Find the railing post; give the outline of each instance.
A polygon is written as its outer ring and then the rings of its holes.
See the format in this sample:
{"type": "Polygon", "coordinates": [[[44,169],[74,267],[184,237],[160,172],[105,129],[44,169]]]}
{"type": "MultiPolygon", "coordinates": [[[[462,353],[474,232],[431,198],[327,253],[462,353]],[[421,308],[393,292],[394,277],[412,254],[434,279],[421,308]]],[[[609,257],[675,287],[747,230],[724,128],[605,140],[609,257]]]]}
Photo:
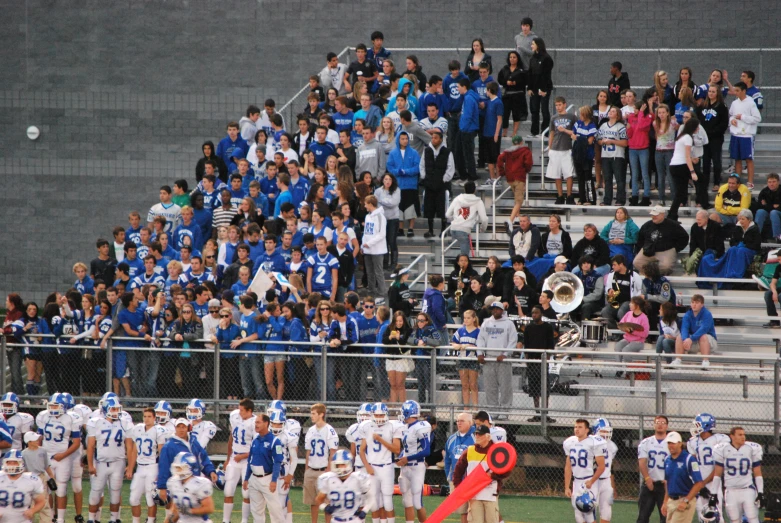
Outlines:
{"type": "Polygon", "coordinates": [[[773,400],[774,437],[775,444],[778,445],[781,432],[781,421],[779,418],[779,407],[781,403],[781,393],[779,388],[779,384],[781,379],[781,361],[776,358],[774,365],[774,380],[773,389],[774,393],[773,400]]]}
{"type": "Polygon", "coordinates": [[[214,391],[213,395],[214,403],[214,413],[215,423],[219,423],[219,411],[220,389],[220,365],[221,361],[219,344],[215,344],[213,371],[213,378],[214,382],[213,387],[214,391]]]}
{"type": "Polygon", "coordinates": [[[450,406],[449,413],[449,427],[448,434],[452,434],[454,432],[455,418],[455,406],[451,404],[450,406]]]}
{"type": "Polygon", "coordinates": [[[2,371],[0,374],[0,390],[4,394],[6,391],[6,379],[7,357],[6,351],[7,349],[7,341],[5,336],[0,336],[0,368],[2,371]]]}
{"type": "Polygon", "coordinates": [[[321,378],[320,383],[321,403],[326,404],[327,398],[327,345],[323,344],[321,347],[321,378]]]}
{"type": "Polygon", "coordinates": [[[541,354],[540,364],[542,367],[540,370],[541,381],[540,379],[540,409],[541,423],[544,433],[547,425],[548,409],[547,410],[548,402],[548,354],[546,350],[541,354]]]}
{"type": "MultiPolygon", "coordinates": [[[[480,225],[479,221],[475,223],[476,244],[475,251],[475,256],[477,257],[481,255],[479,253],[480,247],[479,248],[480,243],[480,225]]],[[[493,206],[495,207],[495,203],[493,206]]]]}
{"type": "Polygon", "coordinates": [[[492,185],[492,206],[491,204],[492,210],[492,230],[493,228],[492,236],[492,240],[496,240],[496,184],[495,181],[492,185]]]}
{"type": "Polygon", "coordinates": [[[661,357],[657,354],[655,361],[655,369],[656,373],[655,386],[656,408],[656,412],[660,414],[664,414],[666,410],[662,400],[662,370],[661,357]]]}
{"type": "Polygon", "coordinates": [[[430,374],[430,378],[429,403],[435,406],[436,402],[435,394],[437,389],[436,385],[437,371],[436,373],[437,359],[437,354],[438,348],[434,348],[431,352],[430,374]]]}
{"type": "Polygon", "coordinates": [[[425,273],[424,282],[424,293],[426,289],[427,291],[428,285],[428,268],[427,257],[424,257],[424,275],[425,273]]]}
{"type": "Polygon", "coordinates": [[[106,384],[106,391],[113,391],[113,383],[112,379],[113,373],[112,371],[113,367],[113,339],[109,338],[106,349],[106,364],[105,368],[106,384]]]}

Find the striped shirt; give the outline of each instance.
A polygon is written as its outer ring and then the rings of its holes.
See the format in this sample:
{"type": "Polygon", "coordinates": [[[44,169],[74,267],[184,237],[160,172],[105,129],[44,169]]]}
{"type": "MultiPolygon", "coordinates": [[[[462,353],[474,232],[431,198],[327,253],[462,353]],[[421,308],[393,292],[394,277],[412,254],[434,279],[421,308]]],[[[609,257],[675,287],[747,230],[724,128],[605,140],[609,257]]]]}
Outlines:
{"type": "Polygon", "coordinates": [[[222,226],[227,227],[230,225],[233,218],[237,213],[237,208],[234,206],[226,210],[222,205],[220,207],[214,210],[213,217],[212,226],[215,230],[222,226]]]}

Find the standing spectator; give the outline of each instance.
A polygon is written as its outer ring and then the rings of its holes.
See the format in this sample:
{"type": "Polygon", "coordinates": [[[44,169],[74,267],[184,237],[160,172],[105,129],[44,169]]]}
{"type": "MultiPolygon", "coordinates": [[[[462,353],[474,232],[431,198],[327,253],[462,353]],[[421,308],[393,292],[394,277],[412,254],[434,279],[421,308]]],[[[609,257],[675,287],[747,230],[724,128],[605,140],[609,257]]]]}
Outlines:
{"type": "MultiPolygon", "coordinates": [[[[241,393],[241,383],[234,378],[240,373],[239,367],[240,355],[231,353],[220,353],[220,391],[223,398],[234,399],[238,398],[241,393]]],[[[233,322],[233,315],[230,308],[224,307],[219,310],[219,322],[212,340],[214,344],[219,346],[220,351],[231,351],[231,342],[241,337],[241,332],[239,326],[233,322]]]]}
{"type": "Polygon", "coordinates": [[[760,112],[754,100],[747,96],[747,84],[741,81],[734,85],[734,91],[737,97],[732,103],[729,110],[730,122],[730,158],[735,161],[735,172],[740,176],[742,172],[742,160],[746,162],[748,177],[747,187],[753,190],[754,166],[754,138],[757,132],[757,124],[763,121],[760,112]]]}
{"type": "Polygon", "coordinates": [[[634,258],[634,250],[637,240],[639,229],[634,220],[630,218],[627,209],[623,207],[620,207],[616,210],[614,219],[609,221],[600,233],[600,237],[609,244],[610,252],[610,257],[620,254],[624,256],[628,263],[631,264],[634,258]]]}
{"type": "Polygon", "coordinates": [[[597,143],[601,148],[601,168],[605,187],[603,200],[601,205],[613,205],[613,184],[614,178],[617,185],[617,206],[623,206],[626,202],[626,194],[625,190],[626,178],[626,164],[625,149],[628,145],[627,132],[626,128],[622,121],[621,110],[616,106],[611,106],[608,112],[608,120],[600,126],[597,135],[597,143]]]}
{"type": "Polygon", "coordinates": [[[355,53],[357,59],[350,64],[343,79],[345,91],[352,91],[355,83],[359,82],[363,82],[367,85],[371,85],[377,78],[377,64],[372,60],[367,60],[367,49],[365,44],[361,43],[356,46],[355,53]]]}
{"type": "Polygon", "coordinates": [[[479,364],[476,358],[476,348],[480,330],[480,322],[474,310],[466,310],[463,315],[463,326],[459,328],[453,336],[451,342],[452,347],[458,352],[458,360],[456,364],[461,379],[462,399],[464,406],[476,406],[478,402],[478,382],[479,364]]]}
{"type": "MultiPolygon", "coordinates": [[[[696,205],[701,208],[709,208],[708,179],[702,175],[701,160],[705,147],[708,143],[708,137],[702,125],[699,125],[696,132],[693,136],[693,145],[691,151],[692,161],[697,177],[695,185],[696,196],[695,197],[696,205]]],[[[691,119],[695,119],[693,110],[686,110],[683,116],[684,123],[691,119]]]]}
{"type": "Polygon", "coordinates": [[[479,77],[479,70],[481,65],[485,65],[489,74],[492,70],[492,60],[490,55],[485,52],[484,44],[482,38],[477,38],[472,41],[470,54],[468,55],[465,67],[466,74],[471,83],[477,81],[479,77]]]}
{"type": "Polygon", "coordinates": [[[464,163],[464,173],[462,173],[462,179],[476,181],[478,178],[476,172],[476,168],[474,154],[474,141],[479,129],[479,100],[478,95],[474,90],[470,89],[471,83],[468,78],[463,78],[458,81],[458,89],[460,94],[463,98],[462,110],[458,125],[460,138],[459,140],[462,160],[464,163]]]}
{"type": "Polygon", "coordinates": [[[386,156],[380,143],[375,138],[373,128],[364,128],[362,132],[363,136],[363,143],[357,148],[356,155],[356,173],[370,172],[373,179],[377,180],[386,172],[386,156]]]}
{"type": "Polygon", "coordinates": [[[660,272],[664,275],[670,274],[677,261],[677,254],[687,246],[689,239],[688,234],[682,226],[673,219],[665,218],[665,209],[658,205],[650,210],[651,220],[643,224],[638,232],[634,263],[635,269],[642,272],[644,265],[652,259],[656,259],[659,263],[660,272]]]}
{"type": "Polygon", "coordinates": [[[404,221],[409,221],[409,227],[407,233],[408,238],[414,237],[414,223],[419,214],[420,208],[418,186],[420,163],[420,157],[416,151],[409,146],[410,139],[407,131],[400,131],[396,138],[396,148],[390,152],[386,166],[389,172],[397,178],[401,192],[399,209],[401,213],[399,227],[403,231],[404,221]]]}
{"type": "Polygon", "coordinates": [[[650,206],[650,193],[649,154],[650,138],[649,134],[654,118],[647,102],[637,103],[637,111],[627,116],[627,134],[629,150],[629,155],[632,177],[632,195],[630,199],[630,205],[634,206],[638,205],[640,177],[642,177],[643,187],[643,197],[640,206],[650,206]]]}
{"type": "Polygon", "coordinates": [[[699,92],[699,88],[693,80],[693,73],[691,68],[687,66],[680,68],[679,75],[679,79],[673,87],[673,94],[676,99],[680,98],[680,94],[684,86],[687,87],[691,90],[692,99],[696,98],[699,92]]]}
{"type": "Polygon", "coordinates": [[[459,61],[453,59],[448,65],[449,74],[443,80],[443,92],[447,100],[445,112],[445,116],[448,122],[448,133],[447,140],[454,153],[458,178],[462,181],[466,179],[464,159],[461,153],[460,146],[460,131],[459,122],[462,110],[463,98],[458,85],[461,79],[468,79],[466,75],[461,71],[461,65],[459,61]]]}
{"type": "Polygon", "coordinates": [[[431,141],[422,152],[419,166],[420,178],[420,184],[425,188],[424,197],[424,207],[425,215],[428,221],[428,231],[423,235],[427,239],[435,238],[434,229],[434,220],[436,216],[440,216],[442,233],[447,227],[447,219],[444,192],[449,186],[455,172],[455,166],[453,157],[449,150],[443,143],[444,138],[441,129],[435,129],[431,136],[431,141]]]}
{"type": "MultiPolygon", "coordinates": [[[[596,124],[597,131],[608,118],[608,113],[611,106],[608,102],[608,92],[605,88],[598,91],[596,98],[596,103],[592,105],[593,116],[592,121],[596,124]]],[[[594,172],[596,179],[596,183],[597,189],[604,187],[603,183],[601,165],[601,147],[597,145],[595,140],[594,172]]]]}
{"type": "Polygon", "coordinates": [[[674,154],[678,126],[677,121],[671,116],[670,107],[665,104],[660,104],[656,110],[656,116],[653,123],[653,127],[656,139],[655,152],[655,161],[658,177],[657,185],[660,198],[659,204],[666,207],[665,188],[665,184],[669,183],[671,197],[675,200],[675,185],[671,171],[670,163],[674,154]]]}
{"type": "MultiPolygon", "coordinates": [[[[34,326],[29,322],[25,322],[25,309],[23,301],[19,294],[15,293],[11,293],[6,296],[5,307],[6,311],[3,326],[3,333],[6,337],[7,343],[17,343],[21,342],[27,332],[33,329],[34,326]]],[[[11,391],[17,394],[22,394],[25,389],[21,372],[23,355],[25,356],[25,349],[21,347],[9,347],[6,351],[6,356],[9,361],[8,365],[11,372],[11,391]]],[[[28,395],[32,392],[31,388],[32,382],[28,380],[27,387],[28,395]]],[[[43,343],[50,343],[48,340],[43,343]]]]}
{"type": "Polygon", "coordinates": [[[412,334],[412,330],[407,321],[407,317],[404,312],[397,310],[383,335],[382,340],[384,351],[389,357],[384,360],[390,386],[390,402],[395,403],[406,401],[406,378],[409,373],[415,370],[415,362],[406,356],[410,355],[409,339],[412,334]]]}
{"type": "MultiPolygon", "coordinates": [[[[543,322],[542,310],[539,305],[534,305],[531,310],[532,322],[525,327],[523,348],[528,349],[555,350],[555,345],[554,329],[551,323],[543,322]]],[[[528,360],[526,374],[528,382],[527,393],[533,400],[535,409],[540,409],[541,388],[542,384],[541,376],[544,371],[547,377],[548,367],[547,362],[542,362],[542,353],[526,352],[523,357],[528,360]]],[[[542,420],[540,410],[537,410],[536,415],[526,421],[536,424],[542,420]]],[[[546,415],[548,423],[555,423],[555,419],[551,418],[546,415]]],[[[545,397],[549,401],[550,393],[545,397]]],[[[548,401],[544,407],[548,409],[548,401]]],[[[546,382],[550,388],[549,382],[546,378],[546,382]]]]}
{"type": "MultiPolygon", "coordinates": [[[[462,455],[475,441],[474,437],[475,427],[473,423],[472,414],[466,411],[459,413],[456,417],[456,432],[449,436],[445,445],[444,469],[446,478],[450,485],[451,493],[455,488],[453,481],[453,475],[456,464],[462,455]]],[[[468,509],[467,502],[455,510],[460,516],[461,523],[467,523],[468,516],[467,511],[468,509]]]]}
{"type": "MultiPolygon", "coordinates": [[[[418,84],[422,90],[426,85],[427,81],[427,77],[422,71],[422,67],[418,59],[415,55],[408,55],[406,58],[406,65],[407,69],[404,75],[413,74],[417,80],[418,84]]],[[[416,93],[412,92],[410,93],[414,95],[416,93]]]]}
{"type": "MultiPolygon", "coordinates": [[[[496,301],[489,305],[492,316],[484,321],[476,344],[478,349],[493,348],[504,349],[500,351],[478,351],[478,360],[483,366],[483,373],[486,396],[485,401],[487,406],[500,406],[503,410],[511,408],[513,404],[512,375],[512,363],[508,359],[516,348],[517,340],[517,331],[513,322],[507,316],[502,302],[496,301]],[[491,361],[485,360],[487,356],[491,361]]],[[[507,414],[501,415],[507,420],[507,414]]]]}
{"type": "Polygon", "coordinates": [[[530,138],[537,138],[541,132],[548,128],[550,121],[549,101],[553,87],[552,77],[551,73],[554,65],[552,58],[547,54],[545,43],[541,38],[534,37],[531,45],[533,54],[529,62],[529,73],[528,82],[529,106],[532,118],[530,138]],[[540,124],[540,111],[542,111],[542,121],[540,124]]]}
{"type": "Polygon", "coordinates": [[[677,356],[671,364],[677,366],[682,365],[681,354],[698,349],[703,357],[702,364],[703,369],[709,367],[709,361],[707,357],[712,351],[716,351],[718,346],[713,317],[711,313],[704,305],[704,297],[699,294],[693,294],[690,304],[691,309],[684,314],[680,333],[676,339],[675,350],[677,356]]]}
{"type": "Polygon", "coordinates": [[[382,184],[373,192],[383,210],[387,222],[386,233],[386,242],[388,253],[390,254],[389,267],[395,267],[398,260],[398,253],[397,238],[399,227],[399,206],[401,199],[401,191],[395,176],[389,173],[382,175],[382,184]]]}
{"type": "Polygon", "coordinates": [[[761,233],[769,218],[772,228],[772,238],[777,239],[781,238],[781,190],[779,190],[779,174],[770,172],[767,176],[767,186],[762,189],[758,197],[760,208],[756,212],[755,221],[761,233]]]}
{"type": "Polygon", "coordinates": [[[526,190],[527,176],[533,165],[533,158],[530,149],[524,144],[522,136],[514,135],[512,139],[512,146],[501,153],[497,160],[497,167],[499,176],[505,176],[508,184],[512,187],[514,198],[514,205],[509,220],[505,222],[506,230],[508,234],[512,231],[515,220],[518,216],[525,197],[526,190]]]}
{"type": "MultiPolygon", "coordinates": [[[[487,230],[488,222],[485,206],[481,198],[475,195],[476,188],[474,182],[470,181],[464,185],[464,192],[454,199],[448,208],[443,221],[443,230],[447,219],[451,219],[451,236],[458,241],[460,254],[469,256],[471,243],[469,235],[475,228],[476,222],[481,224],[479,232],[487,230]]],[[[439,199],[443,201],[442,195],[438,194],[439,199]]]]}
{"type": "Polygon", "coordinates": [[[667,517],[668,523],[691,523],[697,507],[695,499],[705,485],[696,458],[683,450],[682,436],[677,432],[670,432],[665,439],[670,453],[664,462],[666,494],[661,510],[662,515],[667,517]]]}
{"type": "Polygon", "coordinates": [[[509,121],[511,114],[513,121],[513,136],[518,134],[521,122],[526,120],[528,116],[528,110],[526,100],[526,73],[521,56],[517,51],[510,51],[507,56],[506,64],[499,73],[498,78],[498,83],[504,90],[502,97],[502,101],[504,110],[502,120],[503,136],[507,137],[507,131],[509,127],[509,121]]]}
{"type": "MultiPolygon", "coordinates": [[[[172,190],[169,186],[165,185],[160,187],[159,194],[160,203],[153,205],[148,212],[147,222],[152,224],[157,216],[161,216],[166,219],[165,232],[170,233],[174,231],[178,226],[181,220],[181,208],[172,202],[171,197],[172,190]]],[[[115,246],[118,241],[115,234],[115,246]]],[[[117,259],[118,263],[123,260],[117,259]]]]}
{"type": "Polygon", "coordinates": [[[654,86],[651,88],[656,91],[659,103],[667,105],[669,109],[673,109],[676,103],[676,96],[672,87],[669,83],[669,78],[667,72],[661,70],[654,72],[654,86]]]}
{"type": "Polygon", "coordinates": [[[548,136],[549,156],[549,163],[544,177],[555,180],[558,197],[555,202],[557,205],[561,204],[574,205],[575,201],[572,195],[573,176],[575,172],[572,160],[572,138],[576,136],[573,130],[578,118],[574,115],[566,112],[566,100],[562,97],[556,97],[555,102],[556,114],[553,118],[548,136]],[[566,201],[563,194],[562,179],[566,181],[566,201]]]}
{"type": "MultiPolygon", "coordinates": [[[[390,59],[392,53],[383,47],[384,39],[383,33],[379,31],[373,31],[370,36],[373,46],[367,52],[367,58],[375,63],[377,69],[380,70],[383,68],[383,64],[390,59]]],[[[382,79],[378,79],[379,82],[382,79]]]]}
{"type": "Polygon", "coordinates": [[[239,122],[240,134],[243,139],[247,142],[247,147],[253,144],[257,131],[258,131],[256,123],[260,117],[260,109],[254,105],[250,105],[247,109],[244,117],[241,118],[239,122]]]}
{"type": "MultiPolygon", "coordinates": [[[[430,350],[443,344],[447,344],[447,339],[442,336],[444,328],[438,328],[433,323],[431,316],[425,312],[422,311],[417,314],[416,323],[416,327],[409,336],[409,344],[417,347],[413,355],[430,357],[430,350]]],[[[419,401],[422,403],[434,402],[434,392],[431,388],[431,360],[427,358],[425,359],[418,359],[415,363],[415,371],[418,388],[419,401]]]]}
{"type": "Polygon", "coordinates": [[[731,173],[727,183],[720,187],[714,202],[715,208],[710,210],[710,218],[718,223],[733,225],[737,223],[738,214],[743,210],[749,209],[752,200],[750,190],[747,186],[742,184],[737,173],[731,173]]]}
{"type": "Polygon", "coordinates": [[[229,172],[222,158],[216,155],[214,145],[212,141],[205,141],[202,146],[203,157],[199,159],[195,167],[196,181],[200,182],[205,174],[206,166],[205,168],[206,162],[210,161],[215,164],[213,166],[217,172],[217,177],[224,182],[227,181],[229,172]]]}
{"type": "Polygon", "coordinates": [[[532,57],[534,53],[531,45],[534,38],[538,36],[532,31],[533,25],[533,20],[527,16],[521,19],[521,32],[515,36],[515,44],[516,50],[521,56],[524,63],[530,63],[532,57]]]}
{"type": "Polygon", "coordinates": [[[323,89],[327,91],[332,88],[337,89],[337,95],[346,91],[345,84],[345,78],[348,67],[346,64],[340,63],[337,55],[333,52],[329,52],[326,58],[327,62],[326,66],[319,72],[320,84],[323,89]]]}
{"type": "Polygon", "coordinates": [[[670,172],[675,188],[673,199],[670,209],[670,219],[678,221],[678,210],[681,205],[687,203],[688,199],[688,182],[691,178],[696,184],[698,177],[694,168],[692,150],[694,142],[694,137],[699,127],[699,122],[695,119],[690,119],[679,131],[675,143],[675,147],[672,159],[670,165],[670,172]]]}
{"type": "MultiPolygon", "coordinates": [[[[372,362],[372,377],[374,381],[379,399],[383,402],[388,402],[390,397],[390,386],[386,363],[387,360],[375,357],[372,362]]],[[[379,323],[375,339],[377,344],[372,352],[376,355],[386,354],[383,346],[382,346],[384,335],[390,325],[391,313],[390,308],[386,305],[382,305],[377,308],[377,319],[379,323]]]]}
{"type": "Polygon", "coordinates": [[[610,71],[611,77],[608,84],[609,104],[614,106],[621,107],[621,93],[626,90],[630,89],[630,82],[628,74],[622,72],[622,62],[616,61],[611,64],[610,71]]]}
{"type": "Polygon", "coordinates": [[[662,512],[665,497],[664,468],[664,461],[669,454],[666,442],[667,430],[669,421],[666,416],[658,415],[654,420],[654,434],[641,442],[638,448],[638,467],[643,480],[639,495],[638,506],[639,511],[637,523],[648,523],[655,507],[659,510],[661,523],[665,523],[665,517],[662,512]]]}
{"type": "Polygon", "coordinates": [[[592,108],[588,106],[582,106],[579,110],[580,119],[575,124],[572,131],[572,160],[575,173],[578,177],[579,199],[579,205],[596,205],[596,189],[592,175],[592,169],[594,165],[595,153],[594,145],[597,133],[597,127],[594,122],[592,108]]]}
{"type": "Polygon", "coordinates": [[[245,158],[249,147],[246,141],[239,134],[239,124],[234,121],[227,124],[227,136],[220,141],[217,147],[216,155],[220,157],[224,163],[228,168],[228,172],[232,172],[237,170],[237,166],[234,162],[234,157],[245,158]]]}
{"type": "Polygon", "coordinates": [[[501,144],[501,132],[504,109],[502,101],[498,96],[499,86],[496,82],[492,81],[486,85],[486,92],[488,99],[485,103],[485,115],[481,139],[484,142],[485,160],[488,165],[489,178],[485,183],[489,183],[499,178],[495,170],[501,144]]]}
{"type": "Polygon", "coordinates": [[[702,162],[702,171],[706,184],[710,180],[711,164],[713,169],[712,191],[716,192],[721,184],[722,160],[722,151],[724,140],[724,135],[729,125],[729,112],[723,100],[722,92],[718,85],[709,85],[707,92],[707,97],[704,104],[697,109],[697,117],[708,138],[708,142],[705,147],[702,162]]]}
{"type": "MultiPolygon", "coordinates": [[[[621,318],[620,323],[630,323],[641,326],[640,330],[618,326],[619,330],[624,331],[623,339],[618,342],[615,347],[616,352],[623,353],[637,353],[642,351],[650,329],[648,318],[644,311],[646,304],[645,300],[640,296],[634,296],[629,302],[629,311],[621,318]]],[[[618,371],[617,377],[623,376],[623,371],[618,371]]],[[[623,356],[619,356],[619,361],[624,361],[623,356]]]]}

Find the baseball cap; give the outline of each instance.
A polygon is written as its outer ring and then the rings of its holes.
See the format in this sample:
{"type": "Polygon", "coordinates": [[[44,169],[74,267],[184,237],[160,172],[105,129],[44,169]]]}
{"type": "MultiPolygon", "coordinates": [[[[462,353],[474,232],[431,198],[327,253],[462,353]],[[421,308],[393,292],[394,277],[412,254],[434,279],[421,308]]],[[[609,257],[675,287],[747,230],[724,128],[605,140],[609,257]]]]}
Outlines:
{"type": "Polygon", "coordinates": [[[730,176],[729,174],[728,178],[732,178],[733,177],[739,180],[740,180],[740,176],[736,173],[732,172],[734,173],[730,173],[730,176]]]}
{"type": "Polygon", "coordinates": [[[666,211],[665,208],[660,205],[655,205],[657,206],[652,207],[650,211],[650,215],[652,216],[656,216],[661,214],[665,214],[666,211]]]}
{"type": "Polygon", "coordinates": [[[517,276],[521,278],[522,278],[525,282],[527,278],[525,272],[519,270],[514,273],[514,276],[517,276]]]}
{"type": "Polygon", "coordinates": [[[210,299],[208,303],[208,308],[220,308],[221,306],[221,301],[217,299],[210,299]]]}
{"type": "Polygon", "coordinates": [[[562,255],[560,255],[556,257],[554,261],[554,266],[555,264],[564,263],[564,264],[568,263],[568,259],[564,256],[562,255]]]}
{"type": "Polygon", "coordinates": [[[682,439],[681,435],[677,432],[671,432],[666,436],[665,441],[667,443],[682,443],[682,439]]]}
{"type": "Polygon", "coordinates": [[[512,137],[512,143],[515,145],[519,145],[517,144],[523,143],[523,139],[520,135],[516,135],[512,137]]]}
{"type": "Polygon", "coordinates": [[[42,436],[36,432],[32,431],[30,431],[24,434],[24,441],[25,443],[29,443],[33,441],[36,441],[42,436]]]}
{"type": "Polygon", "coordinates": [[[190,426],[190,421],[184,418],[179,418],[175,420],[174,425],[177,426],[181,424],[186,424],[184,425],[190,426]]]}
{"type": "Polygon", "coordinates": [[[484,425],[481,425],[476,427],[475,432],[476,435],[486,435],[490,434],[490,428],[484,425]]]}
{"type": "Polygon", "coordinates": [[[229,290],[224,290],[222,293],[222,299],[225,301],[232,303],[234,300],[235,295],[233,291],[229,290]]]}
{"type": "Polygon", "coordinates": [[[499,308],[503,310],[504,310],[504,304],[498,301],[495,301],[491,303],[490,308],[499,308]]]}

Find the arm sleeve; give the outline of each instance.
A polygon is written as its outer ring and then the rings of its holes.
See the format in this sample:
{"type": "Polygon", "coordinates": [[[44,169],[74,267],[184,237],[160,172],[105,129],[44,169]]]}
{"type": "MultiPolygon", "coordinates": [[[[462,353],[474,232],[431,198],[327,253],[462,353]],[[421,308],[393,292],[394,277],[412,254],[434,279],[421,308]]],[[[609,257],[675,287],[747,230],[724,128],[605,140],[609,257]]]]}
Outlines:
{"type": "Polygon", "coordinates": [[[170,452],[168,448],[168,444],[165,445],[161,453],[159,459],[159,470],[157,480],[157,489],[167,489],[167,482],[170,477],[170,452]]]}
{"type": "Polygon", "coordinates": [[[443,177],[443,182],[447,182],[451,181],[455,173],[455,166],[453,156],[449,151],[447,165],[445,173],[443,177]]]}
{"type": "Polygon", "coordinates": [[[755,125],[761,122],[762,118],[758,108],[754,104],[748,114],[742,114],[741,119],[744,122],[751,125],[755,125]]]}

